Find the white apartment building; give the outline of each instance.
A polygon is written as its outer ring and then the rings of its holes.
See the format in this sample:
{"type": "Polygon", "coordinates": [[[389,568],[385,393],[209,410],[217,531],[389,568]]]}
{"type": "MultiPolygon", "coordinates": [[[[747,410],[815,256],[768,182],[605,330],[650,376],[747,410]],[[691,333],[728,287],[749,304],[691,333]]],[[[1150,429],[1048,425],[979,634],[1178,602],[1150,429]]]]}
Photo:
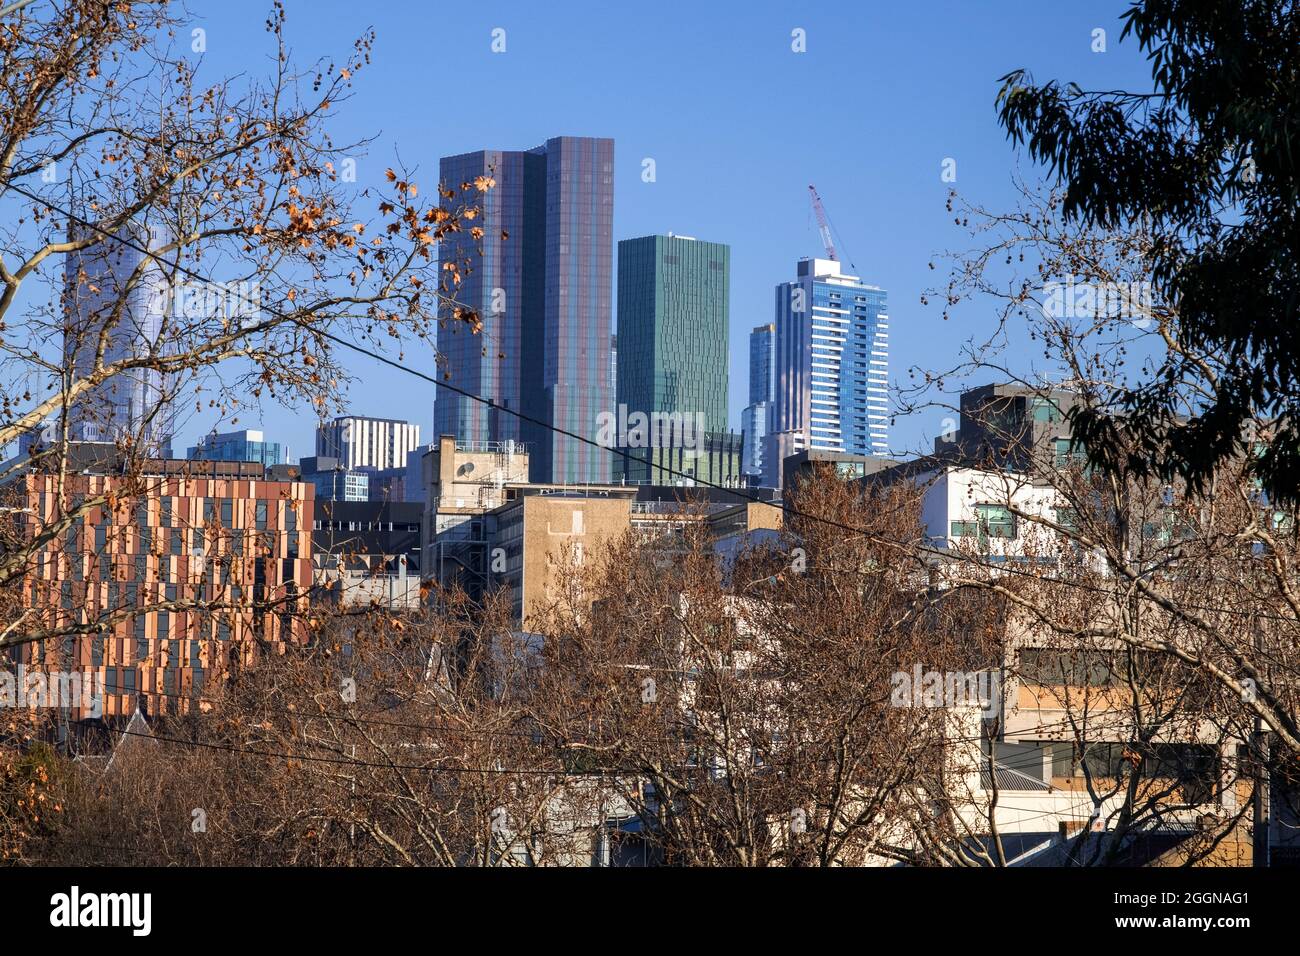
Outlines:
{"type": "Polygon", "coordinates": [[[408,454],[420,446],[420,430],[418,425],[399,420],[354,416],[343,416],[317,426],[316,455],[337,459],[343,469],[350,471],[361,469],[383,470],[407,467],[408,454]]]}

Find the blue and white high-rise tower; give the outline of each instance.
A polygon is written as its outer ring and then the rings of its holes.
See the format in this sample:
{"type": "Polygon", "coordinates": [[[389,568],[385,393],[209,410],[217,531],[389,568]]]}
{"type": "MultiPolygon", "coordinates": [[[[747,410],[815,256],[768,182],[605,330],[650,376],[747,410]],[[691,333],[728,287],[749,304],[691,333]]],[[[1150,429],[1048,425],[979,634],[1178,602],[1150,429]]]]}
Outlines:
{"type": "Polygon", "coordinates": [[[776,286],[774,391],[763,456],[763,484],[778,485],[783,457],[804,449],[822,449],[860,455],[885,455],[888,450],[888,354],[889,322],[886,291],[841,271],[841,263],[832,259],[800,259],[795,280],[776,286]]]}

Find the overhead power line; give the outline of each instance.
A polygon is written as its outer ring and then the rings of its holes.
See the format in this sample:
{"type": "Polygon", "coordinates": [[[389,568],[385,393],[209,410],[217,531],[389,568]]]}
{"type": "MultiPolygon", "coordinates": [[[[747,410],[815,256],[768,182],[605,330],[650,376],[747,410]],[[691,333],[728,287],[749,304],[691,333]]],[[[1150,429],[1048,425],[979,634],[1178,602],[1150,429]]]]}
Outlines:
{"type": "MultiPolygon", "coordinates": [[[[800,510],[782,500],[771,500],[748,494],[742,489],[729,487],[705,480],[662,464],[661,472],[691,481],[698,486],[723,491],[745,502],[771,507],[789,516],[817,523],[863,537],[906,554],[916,552],[949,562],[955,560],[980,568],[1041,581],[1046,580],[1043,576],[1009,562],[995,563],[981,560],[979,556],[937,547],[918,541],[906,541],[800,510]]],[[[630,461],[641,462],[630,452],[603,444],[459,387],[329,331],[316,327],[296,316],[279,310],[270,310],[273,317],[295,324],[311,335],[315,335],[444,389],[531,424],[630,461]]],[[[111,233],[98,224],[83,218],[16,184],[8,183],[3,186],[97,233],[106,239],[120,243],[183,275],[205,283],[212,280],[177,262],[170,262],[126,237],[111,233]]],[[[1292,618],[1179,602],[1190,610],[1232,614],[1253,619],[1267,619],[1295,625],[1300,622],[1292,618]]],[[[1062,582],[1071,587],[1107,596],[1114,595],[1111,590],[1081,581],[1062,582]]],[[[454,303],[455,299],[439,294],[439,298],[454,303]]]]}

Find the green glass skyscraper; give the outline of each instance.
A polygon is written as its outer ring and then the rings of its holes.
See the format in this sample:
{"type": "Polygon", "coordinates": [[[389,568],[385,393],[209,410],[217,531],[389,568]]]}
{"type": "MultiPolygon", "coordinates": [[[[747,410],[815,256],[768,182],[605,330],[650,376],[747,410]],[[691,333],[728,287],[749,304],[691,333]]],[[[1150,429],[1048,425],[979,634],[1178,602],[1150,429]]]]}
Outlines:
{"type": "Polygon", "coordinates": [[[726,436],[727,416],[730,251],[728,245],[668,234],[624,240],[618,243],[618,294],[617,417],[607,435],[617,435],[617,444],[637,460],[630,463],[622,457],[615,459],[615,474],[630,480],[667,484],[684,483],[683,475],[714,483],[737,483],[740,472],[739,436],[726,436]],[[664,466],[682,474],[664,473],[664,466]]]}

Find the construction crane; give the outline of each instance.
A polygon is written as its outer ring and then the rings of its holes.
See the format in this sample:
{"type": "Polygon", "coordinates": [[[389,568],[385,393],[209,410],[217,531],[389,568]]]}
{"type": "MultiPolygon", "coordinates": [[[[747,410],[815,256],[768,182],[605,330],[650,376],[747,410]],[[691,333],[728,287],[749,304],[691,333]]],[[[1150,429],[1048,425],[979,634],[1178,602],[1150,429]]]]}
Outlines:
{"type": "Polygon", "coordinates": [[[836,251],[832,239],[830,224],[822,203],[814,185],[810,184],[808,188],[811,196],[812,207],[816,217],[821,238],[829,260],[838,261],[836,251]]]}

